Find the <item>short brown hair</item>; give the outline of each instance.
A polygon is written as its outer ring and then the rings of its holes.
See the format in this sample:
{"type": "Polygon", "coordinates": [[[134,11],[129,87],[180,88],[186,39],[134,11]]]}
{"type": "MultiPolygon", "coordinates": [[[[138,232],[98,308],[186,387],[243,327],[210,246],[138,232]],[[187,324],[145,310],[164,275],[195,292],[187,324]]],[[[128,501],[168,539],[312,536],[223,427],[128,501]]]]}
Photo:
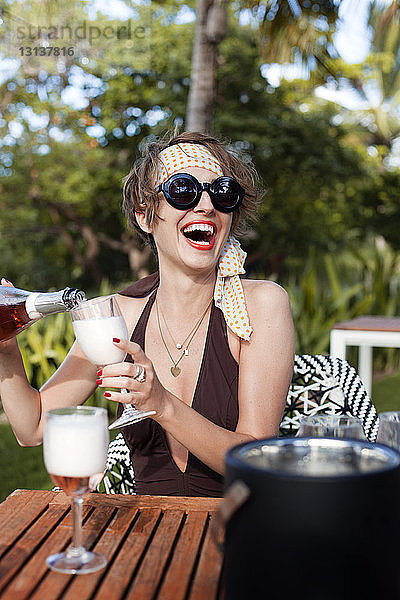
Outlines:
{"type": "Polygon", "coordinates": [[[154,250],[152,236],[143,232],[137,223],[135,212],[145,213],[147,223],[151,227],[159,218],[156,212],[161,198],[154,188],[153,177],[160,164],[160,160],[158,156],[166,147],[185,142],[200,144],[206,147],[219,162],[223,170],[224,175],[234,177],[245,190],[245,195],[240,206],[233,214],[231,233],[238,235],[245,233],[249,221],[254,220],[257,212],[260,183],[259,177],[252,162],[246,163],[240,158],[225,148],[226,143],[214,137],[198,132],[191,132],[187,131],[179,134],[167,134],[155,141],[148,142],[141,155],[135,162],[131,170],[124,180],[122,206],[129,224],[137,230],[141,237],[150,243],[154,250]]]}

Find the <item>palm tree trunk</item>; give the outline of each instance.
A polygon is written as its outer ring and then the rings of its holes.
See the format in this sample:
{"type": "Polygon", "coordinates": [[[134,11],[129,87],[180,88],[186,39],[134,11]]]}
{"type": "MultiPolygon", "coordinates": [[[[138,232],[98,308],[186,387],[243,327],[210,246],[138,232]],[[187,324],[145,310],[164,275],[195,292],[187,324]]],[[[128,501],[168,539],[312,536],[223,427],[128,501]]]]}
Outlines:
{"type": "Polygon", "coordinates": [[[197,0],[197,16],[192,58],[191,82],[188,99],[188,103],[186,117],[186,129],[190,131],[196,131],[206,133],[210,133],[212,128],[212,106],[214,98],[215,88],[215,75],[217,47],[215,43],[210,42],[207,35],[207,23],[208,11],[213,4],[213,0],[197,0]]]}

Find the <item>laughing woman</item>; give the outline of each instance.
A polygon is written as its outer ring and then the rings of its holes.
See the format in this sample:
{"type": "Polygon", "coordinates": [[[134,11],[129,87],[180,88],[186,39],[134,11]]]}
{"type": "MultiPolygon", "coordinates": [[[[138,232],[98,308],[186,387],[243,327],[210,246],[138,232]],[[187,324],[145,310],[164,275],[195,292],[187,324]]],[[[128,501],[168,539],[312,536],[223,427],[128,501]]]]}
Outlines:
{"type": "MultiPolygon", "coordinates": [[[[226,149],[218,139],[198,133],[186,132],[166,140],[150,143],[127,177],[124,188],[124,208],[130,222],[150,243],[157,257],[158,272],[135,283],[116,295],[132,338],[113,342],[128,353],[125,362],[106,366],[97,374],[75,343],[64,363],[39,392],[29,387],[20,370],[14,377],[14,386],[0,384],[4,405],[18,439],[25,444],[40,443],[43,411],[56,406],[83,403],[97,385],[105,388],[128,389],[127,394],[106,390],[104,396],[113,401],[133,404],[139,409],[157,411],[153,417],[122,429],[134,467],[137,492],[147,494],[202,496],[223,496],[224,455],[228,449],[239,443],[277,434],[293,369],[294,333],[288,297],[285,291],[274,282],[243,279],[245,254],[234,236],[254,213],[257,203],[256,172],[226,149]],[[29,419],[23,409],[30,404],[29,419]]],[[[3,351],[0,367],[9,364],[3,351]]]]}
{"type": "MultiPolygon", "coordinates": [[[[122,430],[134,465],[136,484],[138,493],[218,496],[223,494],[224,453],[233,445],[258,438],[276,436],[293,368],[294,337],[288,297],[282,288],[272,282],[241,279],[245,254],[233,235],[254,212],[256,205],[256,173],[229,152],[218,140],[201,134],[186,132],[171,139],[150,144],[142,157],[134,165],[125,182],[124,193],[124,208],[130,223],[144,235],[155,250],[158,260],[158,272],[134,284],[122,292],[118,300],[133,332],[130,342],[121,341],[120,345],[132,359],[145,369],[146,382],[118,380],[124,370],[130,375],[134,374],[134,365],[109,365],[103,370],[101,386],[123,387],[130,382],[131,400],[137,408],[157,410],[156,416],[122,430]]],[[[112,392],[109,399],[120,400],[120,394],[112,392]]]]}

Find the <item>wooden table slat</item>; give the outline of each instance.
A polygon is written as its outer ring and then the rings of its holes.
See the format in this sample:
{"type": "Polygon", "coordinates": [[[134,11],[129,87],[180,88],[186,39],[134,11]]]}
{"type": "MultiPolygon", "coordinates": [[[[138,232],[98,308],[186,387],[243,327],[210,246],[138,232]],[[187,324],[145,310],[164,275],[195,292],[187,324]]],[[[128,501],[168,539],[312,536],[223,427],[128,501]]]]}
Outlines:
{"type": "Polygon", "coordinates": [[[131,587],[126,597],[127,600],[140,598],[144,600],[153,598],[159,584],[161,577],[175,538],[181,525],[184,515],[183,511],[174,510],[164,513],[147,550],[146,555],[146,561],[142,563],[131,587]]]}
{"type": "Polygon", "coordinates": [[[54,507],[43,514],[14,546],[10,547],[9,551],[1,562],[0,571],[0,590],[4,588],[7,583],[12,577],[22,566],[44,538],[60,521],[65,513],[65,509],[61,507],[54,507]]]}
{"type": "MultiPolygon", "coordinates": [[[[178,510],[194,512],[201,511],[216,511],[222,502],[223,498],[191,497],[165,496],[129,495],[105,494],[91,493],[85,499],[85,504],[96,505],[104,505],[109,504],[113,506],[134,508],[132,507],[137,507],[141,509],[150,508],[160,509],[165,511],[170,510],[178,510]]],[[[65,495],[59,491],[60,501],[64,502],[65,495]]],[[[52,502],[58,502],[57,496],[52,502]]]]}
{"type": "Polygon", "coordinates": [[[194,565],[196,561],[204,529],[209,517],[209,512],[204,512],[192,513],[188,515],[175,549],[169,568],[158,594],[159,598],[163,600],[184,600],[192,576],[194,565]]]}
{"type": "Polygon", "coordinates": [[[95,597],[98,600],[117,600],[122,594],[127,587],[138,564],[143,555],[148,541],[154,530],[161,515],[161,510],[147,509],[143,509],[140,513],[129,536],[126,539],[124,545],[109,568],[107,576],[103,581],[95,597]],[[127,556],[129,556],[129,562],[127,566],[127,556]]]}
{"type": "Polygon", "coordinates": [[[38,516],[48,505],[52,495],[52,492],[44,493],[40,496],[28,493],[23,502],[20,501],[20,496],[17,494],[9,496],[6,500],[8,504],[7,511],[0,511],[1,540],[0,545],[0,555],[4,554],[8,547],[38,516]]]}
{"type": "MultiPolygon", "coordinates": [[[[112,562],[113,557],[125,535],[127,534],[133,521],[137,515],[138,509],[133,509],[121,508],[117,513],[112,521],[105,531],[93,550],[106,556],[108,563],[107,569],[112,562]]],[[[90,597],[95,592],[99,582],[105,577],[105,571],[103,570],[85,577],[75,577],[74,580],[63,597],[63,600],[76,600],[77,598],[90,597]]]]}
{"type": "Polygon", "coordinates": [[[223,559],[222,555],[217,548],[211,534],[211,529],[208,528],[198,566],[189,598],[192,600],[213,600],[218,598],[218,593],[219,581],[221,573],[223,559]]]}

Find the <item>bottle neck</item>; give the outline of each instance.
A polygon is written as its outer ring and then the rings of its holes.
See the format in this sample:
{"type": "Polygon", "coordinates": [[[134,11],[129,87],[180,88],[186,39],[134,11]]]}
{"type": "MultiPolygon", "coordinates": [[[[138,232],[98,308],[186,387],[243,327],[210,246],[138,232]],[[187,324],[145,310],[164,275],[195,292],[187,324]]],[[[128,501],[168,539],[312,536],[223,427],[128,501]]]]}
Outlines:
{"type": "Polygon", "coordinates": [[[70,288],[64,288],[66,289],[55,292],[43,293],[36,293],[30,294],[26,301],[26,309],[29,317],[33,319],[52,314],[67,311],[77,306],[85,300],[85,294],[78,290],[70,288]]]}

